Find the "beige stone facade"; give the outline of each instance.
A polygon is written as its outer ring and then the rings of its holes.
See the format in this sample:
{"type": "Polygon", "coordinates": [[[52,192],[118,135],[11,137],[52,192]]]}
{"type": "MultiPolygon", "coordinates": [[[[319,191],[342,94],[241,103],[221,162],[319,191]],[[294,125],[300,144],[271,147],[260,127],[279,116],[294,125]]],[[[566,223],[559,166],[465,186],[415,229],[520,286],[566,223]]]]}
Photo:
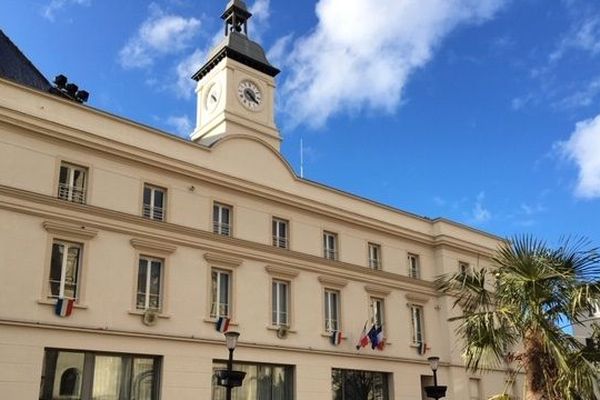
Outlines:
{"type": "MultiPolygon", "coordinates": [[[[427,356],[440,356],[439,382],[448,385],[449,400],[480,399],[502,392],[508,383],[503,370],[472,376],[462,366],[460,346],[447,320],[451,314],[451,300],[434,291],[432,280],[440,274],[457,271],[462,262],[474,268],[488,265],[500,238],[444,219],[426,219],[299,178],[279,152],[279,138],[273,119],[274,80],[227,57],[198,84],[199,115],[211,80],[220,79],[222,91],[212,117],[200,117],[193,141],[183,140],[110,114],[0,79],[0,275],[0,397],[8,399],[38,399],[48,349],[74,350],[105,354],[151,355],[159,359],[157,392],[162,400],[212,399],[213,363],[227,358],[223,335],[215,330],[213,271],[225,272],[228,277],[227,309],[233,328],[242,334],[234,358],[249,363],[290,366],[293,400],[332,399],[332,369],[384,372],[391,400],[422,400],[421,376],[431,376],[427,356]],[[75,307],[69,318],[55,315],[56,287],[51,286],[54,244],[73,244],[79,248],[75,307]],[[383,303],[384,350],[354,348],[371,313],[371,297],[383,303]],[[254,79],[266,98],[261,110],[248,110],[235,100],[237,87],[244,79],[254,79]],[[273,320],[273,281],[287,284],[287,335],[279,335],[273,320]],[[60,195],[61,167],[81,169],[85,175],[79,198],[60,195]],[[327,290],[337,293],[337,327],[344,337],[340,345],[332,345],[325,321],[327,290]],[[158,294],[146,291],[140,282],[141,259],[161,262],[158,294]],[[422,355],[413,341],[412,306],[418,306],[422,313],[421,333],[430,350],[422,355]],[[162,190],[161,218],[151,217],[144,201],[145,187],[162,190]],[[227,232],[215,233],[215,204],[228,206],[227,232]],[[274,246],[273,218],[286,222],[285,244],[274,246]],[[157,322],[152,325],[143,324],[144,311],[159,299],[157,322]],[[333,233],[336,240],[331,259],[326,258],[324,233],[333,233]],[[218,140],[204,144],[212,129],[218,129],[218,140]]],[[[74,180],[66,191],[73,196],[74,180]]]]}

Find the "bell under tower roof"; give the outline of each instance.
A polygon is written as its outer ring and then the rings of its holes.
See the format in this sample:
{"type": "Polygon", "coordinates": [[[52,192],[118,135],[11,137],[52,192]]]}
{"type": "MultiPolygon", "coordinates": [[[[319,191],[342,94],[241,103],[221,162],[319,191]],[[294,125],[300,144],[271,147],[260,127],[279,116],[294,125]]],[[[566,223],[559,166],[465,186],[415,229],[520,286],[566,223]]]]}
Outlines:
{"type": "Polygon", "coordinates": [[[263,48],[257,43],[249,39],[248,34],[248,21],[252,15],[248,10],[243,0],[230,0],[224,12],[221,17],[224,21],[225,25],[225,36],[222,40],[209,54],[208,61],[191,78],[197,81],[210,72],[222,59],[227,57],[264,73],[272,77],[276,76],[280,70],[271,65],[267,59],[263,48]]]}

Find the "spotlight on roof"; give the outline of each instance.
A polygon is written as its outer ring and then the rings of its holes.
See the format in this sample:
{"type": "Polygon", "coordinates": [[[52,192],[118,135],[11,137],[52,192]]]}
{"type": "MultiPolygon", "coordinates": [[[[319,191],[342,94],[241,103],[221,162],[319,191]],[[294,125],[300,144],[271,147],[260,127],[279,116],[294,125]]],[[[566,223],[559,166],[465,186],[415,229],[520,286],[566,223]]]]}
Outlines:
{"type": "Polygon", "coordinates": [[[83,103],[88,101],[89,97],[89,92],[88,92],[84,90],[79,90],[76,94],[76,99],[83,103]]]}
{"type": "Polygon", "coordinates": [[[50,92],[64,98],[75,101],[79,103],[83,103],[88,101],[90,95],[88,91],[83,90],[79,90],[79,88],[76,84],[72,83],[68,83],[68,78],[64,75],[60,74],[55,77],[54,81],[55,87],[51,88],[50,92]]]}
{"type": "Polygon", "coordinates": [[[61,74],[59,75],[57,75],[54,80],[54,84],[59,88],[61,89],[64,88],[67,83],[68,80],[67,77],[61,74]]]}
{"type": "Polygon", "coordinates": [[[66,86],[66,90],[68,94],[72,97],[76,97],[75,96],[78,90],[78,86],[77,85],[72,83],[68,83],[66,86]]]}

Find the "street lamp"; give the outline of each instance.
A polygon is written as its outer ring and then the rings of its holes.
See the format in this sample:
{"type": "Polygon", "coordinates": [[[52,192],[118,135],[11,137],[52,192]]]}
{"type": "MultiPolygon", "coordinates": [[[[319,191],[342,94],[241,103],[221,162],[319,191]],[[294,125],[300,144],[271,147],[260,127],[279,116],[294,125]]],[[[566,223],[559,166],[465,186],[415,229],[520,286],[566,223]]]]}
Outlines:
{"type": "Polygon", "coordinates": [[[229,331],[224,333],[226,340],[226,346],[229,351],[229,356],[226,370],[216,370],[215,374],[217,378],[217,385],[226,387],[226,400],[231,400],[232,388],[241,386],[246,373],[242,371],[233,371],[233,353],[236,347],[238,338],[241,335],[237,332],[229,331]]]}
{"type": "Polygon", "coordinates": [[[427,386],[424,388],[428,398],[432,398],[437,400],[441,398],[445,397],[447,388],[447,386],[438,386],[437,379],[437,370],[439,366],[439,357],[432,356],[428,358],[429,364],[430,362],[430,367],[433,372],[434,376],[434,386],[427,386]]]}

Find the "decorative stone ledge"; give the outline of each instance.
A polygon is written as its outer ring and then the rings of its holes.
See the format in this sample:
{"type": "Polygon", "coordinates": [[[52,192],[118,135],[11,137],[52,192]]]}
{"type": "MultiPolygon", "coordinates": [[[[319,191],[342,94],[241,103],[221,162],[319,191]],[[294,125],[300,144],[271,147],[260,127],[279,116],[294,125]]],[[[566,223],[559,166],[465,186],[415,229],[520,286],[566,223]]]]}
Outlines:
{"type": "Polygon", "coordinates": [[[92,239],[97,236],[98,230],[83,226],[79,226],[50,221],[44,221],[42,225],[43,225],[44,229],[50,233],[60,235],[64,235],[76,237],[86,240],[92,239]]]}

